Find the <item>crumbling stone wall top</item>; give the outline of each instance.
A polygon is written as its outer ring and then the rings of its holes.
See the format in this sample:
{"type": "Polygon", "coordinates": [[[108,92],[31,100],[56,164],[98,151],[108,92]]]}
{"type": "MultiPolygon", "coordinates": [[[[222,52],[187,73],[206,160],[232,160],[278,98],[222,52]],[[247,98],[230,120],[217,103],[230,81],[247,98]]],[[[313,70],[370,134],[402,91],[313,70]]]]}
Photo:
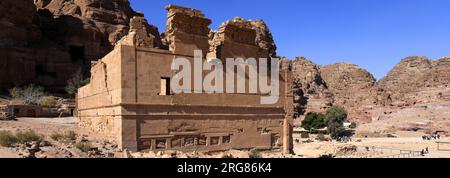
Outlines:
{"type": "Polygon", "coordinates": [[[217,33],[219,38],[219,39],[216,40],[224,40],[225,37],[229,38],[233,41],[246,44],[252,45],[256,45],[255,41],[256,37],[256,31],[257,30],[253,29],[252,22],[239,17],[234,18],[234,19],[227,21],[223,23],[222,24],[217,33]]]}
{"type": "Polygon", "coordinates": [[[166,34],[170,34],[177,31],[181,31],[186,33],[204,36],[208,36],[210,30],[208,26],[213,22],[210,19],[206,18],[204,14],[201,11],[190,8],[186,8],[181,6],[174,5],[170,5],[165,8],[168,10],[168,14],[166,30],[166,34]]]}
{"type": "Polygon", "coordinates": [[[164,40],[169,47],[169,50],[174,53],[188,55],[193,55],[193,51],[198,49],[207,52],[209,49],[209,35],[211,31],[208,26],[213,22],[210,19],[206,18],[204,14],[197,10],[174,5],[170,5],[165,8],[168,10],[168,16],[166,26],[165,36],[165,40],[164,40]]]}
{"type": "Polygon", "coordinates": [[[169,11],[168,16],[169,17],[173,16],[178,13],[186,15],[199,17],[204,18],[205,18],[205,14],[204,14],[199,10],[191,8],[189,8],[181,6],[171,4],[171,5],[166,6],[165,9],[169,11]]]}
{"type": "Polygon", "coordinates": [[[136,33],[135,45],[138,46],[144,47],[159,48],[163,49],[165,48],[163,44],[157,27],[153,25],[150,25],[144,17],[144,15],[140,13],[137,13],[137,15],[133,17],[130,21],[130,33],[132,32],[136,33]]]}

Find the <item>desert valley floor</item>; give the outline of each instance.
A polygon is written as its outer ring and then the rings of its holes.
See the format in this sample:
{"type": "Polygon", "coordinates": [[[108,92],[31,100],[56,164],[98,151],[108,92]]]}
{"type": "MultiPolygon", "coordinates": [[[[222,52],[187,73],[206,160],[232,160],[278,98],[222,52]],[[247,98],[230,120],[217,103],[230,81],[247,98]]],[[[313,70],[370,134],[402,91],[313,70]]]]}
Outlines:
{"type": "MultiPolygon", "coordinates": [[[[219,158],[225,157],[244,158],[250,157],[248,151],[231,150],[226,152],[217,153],[183,153],[174,151],[156,152],[148,152],[134,153],[117,149],[117,145],[109,138],[99,136],[79,127],[76,118],[70,117],[66,118],[19,118],[15,121],[0,121],[0,129],[14,132],[19,131],[34,130],[39,134],[44,135],[45,140],[51,143],[40,147],[40,151],[36,153],[36,157],[41,158],[79,158],[92,157],[103,158],[107,157],[114,158],[187,158],[196,157],[219,158]],[[74,145],[77,141],[71,142],[61,142],[55,141],[50,138],[52,134],[66,132],[68,131],[76,131],[77,135],[77,140],[83,140],[92,143],[90,150],[86,152],[81,151],[74,145]]],[[[423,133],[407,131],[396,132],[397,138],[383,137],[377,136],[365,138],[354,137],[351,141],[346,143],[332,142],[322,142],[312,139],[313,142],[307,142],[306,139],[300,139],[299,142],[294,143],[294,149],[295,155],[285,155],[275,152],[261,152],[263,158],[317,158],[323,155],[332,155],[337,158],[450,158],[450,151],[438,151],[436,140],[422,140],[423,133]],[[420,154],[421,150],[429,148],[429,153],[424,155],[420,154]]],[[[26,145],[19,145],[11,148],[0,147],[0,158],[22,158],[28,155],[26,145]]],[[[439,141],[443,142],[450,141],[449,137],[442,137],[439,141]]],[[[379,127],[380,123],[376,122],[369,124],[379,127]]],[[[450,147],[445,145],[440,148],[450,147]]],[[[360,127],[363,129],[368,125],[360,127]]]]}

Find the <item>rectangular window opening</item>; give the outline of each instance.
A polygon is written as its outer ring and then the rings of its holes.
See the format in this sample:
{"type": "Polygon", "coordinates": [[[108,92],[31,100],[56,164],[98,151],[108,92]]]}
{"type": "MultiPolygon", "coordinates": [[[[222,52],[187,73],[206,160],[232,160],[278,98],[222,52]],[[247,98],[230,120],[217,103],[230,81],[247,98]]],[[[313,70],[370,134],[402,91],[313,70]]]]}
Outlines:
{"type": "Polygon", "coordinates": [[[161,91],[159,95],[164,96],[168,96],[172,93],[169,92],[171,91],[170,84],[170,78],[166,77],[161,77],[161,91]]]}

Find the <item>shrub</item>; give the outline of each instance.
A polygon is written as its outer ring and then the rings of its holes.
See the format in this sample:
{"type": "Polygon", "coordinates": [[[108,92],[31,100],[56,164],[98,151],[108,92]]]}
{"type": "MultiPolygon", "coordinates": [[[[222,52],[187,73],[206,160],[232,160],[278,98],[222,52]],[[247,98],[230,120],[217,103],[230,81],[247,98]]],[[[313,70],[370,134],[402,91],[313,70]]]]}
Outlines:
{"type": "Polygon", "coordinates": [[[39,86],[33,85],[35,84],[31,84],[22,88],[18,87],[15,87],[9,90],[10,95],[15,99],[18,99],[24,102],[24,104],[31,105],[37,105],[41,104],[43,98],[44,92],[44,88],[39,86]]]}
{"type": "Polygon", "coordinates": [[[35,141],[41,141],[43,140],[43,136],[39,135],[33,131],[28,131],[24,132],[20,132],[16,133],[17,141],[17,142],[22,144],[35,141]]]}
{"type": "Polygon", "coordinates": [[[69,131],[65,133],[65,138],[69,140],[73,140],[72,141],[77,139],[77,134],[73,131],[69,131]]]}
{"type": "Polygon", "coordinates": [[[23,90],[19,87],[15,87],[11,89],[10,88],[9,92],[11,96],[12,97],[18,99],[21,97],[22,97],[23,93],[23,90]]]}
{"type": "Polygon", "coordinates": [[[0,131],[0,146],[7,147],[9,147],[16,143],[17,143],[17,139],[16,136],[14,136],[11,132],[7,131],[0,131]]]}
{"type": "Polygon", "coordinates": [[[89,142],[79,142],[75,144],[75,147],[82,151],[83,152],[87,152],[91,150],[92,148],[92,144],[89,142]]]}
{"type": "Polygon", "coordinates": [[[358,125],[354,122],[352,122],[349,127],[351,129],[355,129],[357,126],[358,125]]]}
{"type": "Polygon", "coordinates": [[[48,97],[44,97],[42,101],[41,105],[45,107],[53,107],[57,106],[58,102],[55,97],[51,96],[46,96],[48,97]]]}
{"type": "Polygon", "coordinates": [[[249,157],[252,158],[261,158],[262,157],[261,152],[259,149],[255,148],[251,149],[250,152],[249,157]]]}
{"type": "Polygon", "coordinates": [[[302,120],[301,127],[302,127],[307,130],[320,129],[326,127],[325,117],[323,114],[319,113],[311,113],[307,115],[303,121],[302,120]]]}
{"type": "Polygon", "coordinates": [[[342,107],[332,106],[334,107],[332,107],[326,111],[325,118],[326,124],[327,122],[328,132],[332,138],[336,138],[340,137],[345,133],[345,129],[343,123],[346,121],[347,117],[347,111],[342,107]]]}
{"type": "Polygon", "coordinates": [[[50,135],[50,138],[56,141],[72,141],[76,140],[77,136],[77,134],[73,131],[67,131],[69,132],[59,133],[54,133],[50,135]]]}
{"type": "Polygon", "coordinates": [[[63,139],[64,135],[60,133],[54,133],[50,135],[50,138],[56,141],[59,141],[63,139]]]}

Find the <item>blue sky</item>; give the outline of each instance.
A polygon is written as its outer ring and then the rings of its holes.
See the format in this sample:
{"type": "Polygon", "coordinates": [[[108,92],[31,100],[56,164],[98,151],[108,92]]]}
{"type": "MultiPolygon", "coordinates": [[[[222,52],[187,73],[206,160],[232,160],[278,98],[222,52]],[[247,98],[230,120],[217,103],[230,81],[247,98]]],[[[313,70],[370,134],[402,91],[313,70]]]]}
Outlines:
{"type": "Polygon", "coordinates": [[[278,47],[277,53],[292,59],[296,56],[303,56],[321,65],[325,65],[340,62],[347,62],[356,64],[368,70],[378,79],[386,75],[389,70],[402,59],[408,56],[416,55],[425,56],[434,59],[450,55],[450,0],[445,0],[130,0],[134,10],[143,12],[150,23],[158,26],[160,31],[164,31],[167,13],[164,8],[167,4],[176,4],[199,9],[214,21],[210,28],[215,29],[223,22],[234,17],[239,16],[248,19],[263,19],[269,26],[278,47]]]}

